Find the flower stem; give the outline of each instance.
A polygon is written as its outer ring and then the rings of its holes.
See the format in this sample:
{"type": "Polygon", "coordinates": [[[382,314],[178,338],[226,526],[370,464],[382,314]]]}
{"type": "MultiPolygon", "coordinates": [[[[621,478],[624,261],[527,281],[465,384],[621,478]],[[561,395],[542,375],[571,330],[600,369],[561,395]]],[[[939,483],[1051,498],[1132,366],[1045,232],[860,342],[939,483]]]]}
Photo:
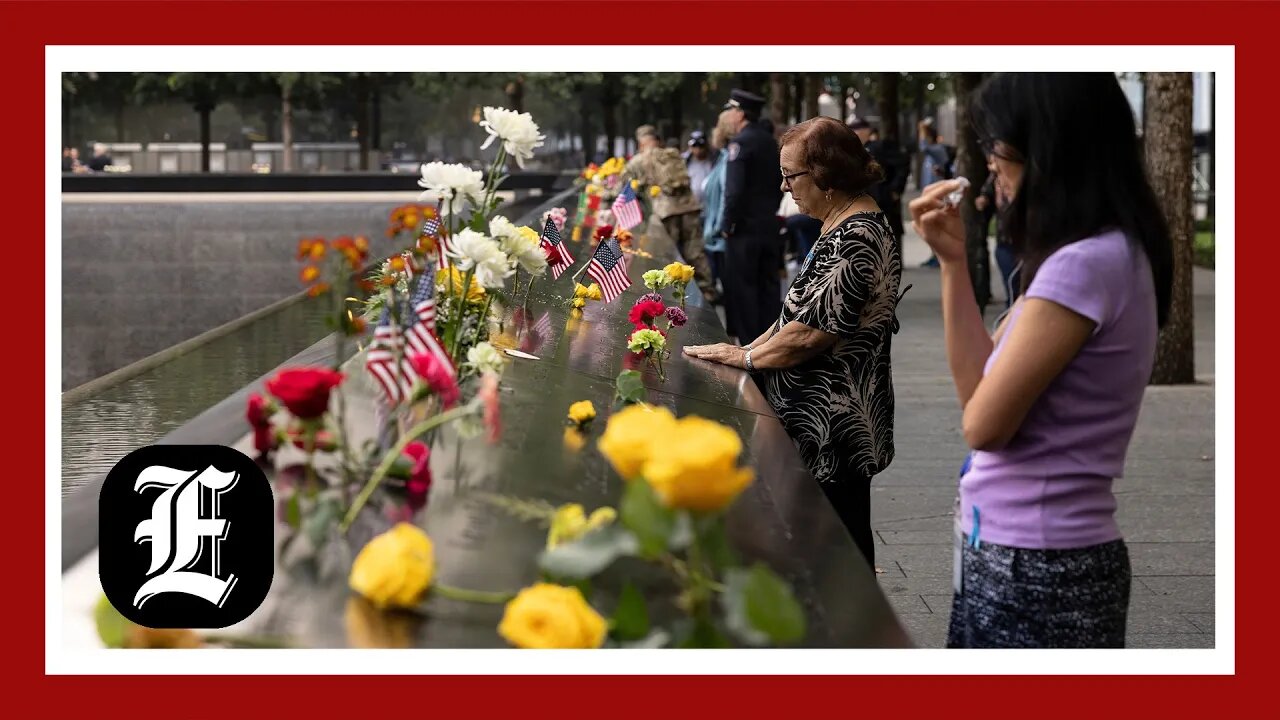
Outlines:
{"type": "Polygon", "coordinates": [[[482,327],[487,324],[493,299],[493,293],[488,293],[483,312],[478,320],[475,332],[473,345],[479,342],[482,327]]]}
{"type": "Polygon", "coordinates": [[[448,599],[466,602],[494,604],[505,603],[514,597],[516,593],[495,591],[482,591],[453,587],[435,582],[432,586],[432,593],[448,599]]]}
{"type": "Polygon", "coordinates": [[[428,418],[404,432],[398,440],[386,454],[357,496],[340,524],[340,531],[345,534],[360,511],[383,480],[388,472],[410,442],[422,435],[446,423],[472,412],[479,403],[475,400],[466,405],[460,406],[428,418]]]}
{"type": "Polygon", "coordinates": [[[456,366],[459,361],[459,354],[465,322],[465,308],[468,300],[469,292],[475,269],[474,266],[467,270],[465,275],[462,289],[459,295],[457,306],[458,310],[456,315],[453,319],[454,323],[454,340],[450,355],[456,366]]]}

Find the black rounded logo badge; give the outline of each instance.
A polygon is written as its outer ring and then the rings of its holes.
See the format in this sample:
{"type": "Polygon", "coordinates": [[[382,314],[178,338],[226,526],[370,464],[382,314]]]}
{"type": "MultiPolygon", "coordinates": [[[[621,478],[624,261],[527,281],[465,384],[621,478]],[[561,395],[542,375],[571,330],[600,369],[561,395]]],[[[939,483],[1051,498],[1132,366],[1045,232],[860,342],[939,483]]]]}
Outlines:
{"type": "Polygon", "coordinates": [[[262,603],[272,583],[274,568],[274,504],[270,485],[261,468],[252,459],[229,447],[210,445],[157,445],[138,449],[121,460],[106,477],[99,498],[99,574],[104,593],[115,608],[133,623],[150,628],[222,628],[244,620],[262,603]]]}

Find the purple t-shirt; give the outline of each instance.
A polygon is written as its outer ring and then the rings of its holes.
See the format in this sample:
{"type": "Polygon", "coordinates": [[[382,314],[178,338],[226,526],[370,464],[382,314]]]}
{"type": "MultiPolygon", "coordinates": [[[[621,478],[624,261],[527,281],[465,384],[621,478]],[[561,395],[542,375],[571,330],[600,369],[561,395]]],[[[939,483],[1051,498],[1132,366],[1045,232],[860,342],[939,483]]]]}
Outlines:
{"type": "MultiPolygon", "coordinates": [[[[1096,322],[1095,330],[1079,352],[1034,403],[1017,433],[1003,450],[975,453],[960,485],[962,530],[972,536],[975,506],[978,512],[978,540],[1018,548],[1059,549],[1087,547],[1121,538],[1114,516],[1113,479],[1122,475],[1125,457],[1152,369],[1158,329],[1156,300],[1149,262],[1142,248],[1117,231],[1077,241],[1058,250],[1042,264],[1024,297],[1050,300],[1096,322]]],[[[1020,302],[1013,307],[1006,328],[983,370],[989,372],[1023,309],[1020,302]]]]}

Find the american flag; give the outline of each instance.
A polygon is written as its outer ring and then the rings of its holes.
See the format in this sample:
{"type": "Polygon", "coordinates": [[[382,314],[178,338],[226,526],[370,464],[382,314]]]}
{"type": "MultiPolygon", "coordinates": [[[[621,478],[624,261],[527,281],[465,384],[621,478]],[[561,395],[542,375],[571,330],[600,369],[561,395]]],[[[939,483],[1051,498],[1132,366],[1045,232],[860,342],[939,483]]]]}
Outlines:
{"type": "Polygon", "coordinates": [[[408,359],[408,355],[430,352],[450,370],[451,374],[457,372],[434,331],[435,318],[434,285],[424,276],[419,281],[411,302],[413,314],[406,322],[406,328],[402,334],[400,327],[392,323],[392,315],[389,308],[385,308],[374,333],[374,338],[367,352],[366,367],[381,387],[387,405],[394,406],[409,399],[418,377],[408,359]],[[396,363],[396,353],[400,354],[400,363],[396,363]]]}
{"type": "Polygon", "coordinates": [[[638,199],[632,187],[628,183],[612,204],[612,209],[616,222],[616,226],[628,230],[640,224],[642,220],[638,199]]]}
{"type": "Polygon", "coordinates": [[[438,204],[434,215],[427,218],[423,225],[422,234],[433,239],[437,248],[437,269],[444,269],[452,262],[445,252],[450,249],[449,241],[442,229],[442,224],[440,219],[441,205],[438,204]]]}
{"type": "Polygon", "coordinates": [[[434,283],[425,276],[419,281],[411,300],[413,315],[408,319],[406,333],[410,354],[419,354],[430,353],[449,370],[451,375],[457,375],[450,357],[435,333],[435,325],[436,313],[434,299],[434,283]]]}
{"type": "Polygon", "coordinates": [[[544,249],[553,248],[558,251],[559,261],[550,266],[554,278],[556,279],[576,261],[569,255],[567,244],[563,243],[559,230],[552,218],[547,218],[540,242],[544,249]]]}
{"type": "Polygon", "coordinates": [[[627,265],[616,238],[606,238],[599,243],[587,267],[587,273],[600,284],[604,301],[609,303],[631,285],[627,270],[627,265]]]}

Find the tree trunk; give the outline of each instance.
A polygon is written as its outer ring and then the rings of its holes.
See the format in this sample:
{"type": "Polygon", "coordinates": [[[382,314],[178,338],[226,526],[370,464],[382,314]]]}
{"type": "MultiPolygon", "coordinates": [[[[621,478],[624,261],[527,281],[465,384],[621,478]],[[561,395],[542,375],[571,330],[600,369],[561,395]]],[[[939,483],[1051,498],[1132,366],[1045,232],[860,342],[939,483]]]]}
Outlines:
{"type": "Polygon", "coordinates": [[[282,147],[282,172],[292,172],[294,168],[293,123],[292,90],[288,85],[282,87],[281,98],[280,128],[282,147]]]}
{"type": "Polygon", "coordinates": [[[1210,93],[1210,123],[1207,146],[1209,155],[1208,186],[1207,206],[1206,211],[1207,217],[1211,222],[1211,228],[1216,231],[1216,120],[1216,73],[1210,73],[1208,78],[1210,93]]]}
{"type": "Polygon", "coordinates": [[[381,96],[380,88],[376,85],[372,88],[371,104],[372,102],[371,135],[371,145],[373,150],[378,151],[382,150],[381,135],[381,121],[382,117],[381,96]]]}
{"type": "Polygon", "coordinates": [[[361,79],[359,88],[356,93],[356,113],[358,149],[359,154],[358,167],[359,171],[367,171],[369,167],[368,158],[370,144],[369,139],[370,94],[368,88],[364,86],[364,81],[361,79]]]}
{"type": "Polygon", "coordinates": [[[210,124],[212,107],[207,105],[196,107],[200,117],[201,168],[202,173],[210,173],[210,140],[211,133],[210,124]]]}
{"type": "Polygon", "coordinates": [[[779,131],[783,130],[787,123],[787,110],[788,104],[786,74],[776,72],[770,73],[769,116],[779,131]]]}
{"type": "Polygon", "coordinates": [[[877,102],[881,118],[880,127],[882,138],[900,143],[902,138],[899,126],[899,104],[898,100],[899,86],[899,74],[895,72],[880,73],[877,102]]]}
{"type": "Polygon", "coordinates": [[[1146,121],[1144,140],[1147,169],[1153,189],[1168,222],[1173,248],[1173,276],[1172,299],[1167,323],[1159,335],[1156,357],[1151,380],[1152,384],[1186,384],[1195,382],[1192,271],[1194,252],[1193,192],[1192,177],[1192,113],[1193,95],[1191,74],[1187,73],[1146,73],[1144,105],[1146,121]]]}
{"type": "Polygon", "coordinates": [[[523,113],[524,77],[521,75],[510,81],[505,86],[504,91],[507,97],[508,109],[523,113]]]}
{"type": "Polygon", "coordinates": [[[970,274],[976,300],[980,308],[985,309],[991,300],[990,255],[988,244],[988,216],[975,208],[974,202],[987,178],[986,159],[973,126],[969,119],[968,99],[982,81],[982,73],[960,73],[955,77],[956,121],[959,131],[957,142],[957,158],[958,174],[968,179],[971,183],[965,193],[961,211],[966,233],[966,244],[970,274]]]}
{"type": "Polygon", "coordinates": [[[810,119],[818,116],[818,99],[822,89],[821,75],[818,73],[809,73],[806,78],[805,88],[804,105],[805,119],[810,119]]]}
{"type": "Polygon", "coordinates": [[[583,103],[580,107],[579,114],[579,124],[581,148],[583,156],[583,161],[582,166],[584,167],[593,161],[595,150],[595,138],[591,130],[590,116],[587,103],[583,103]]]}

